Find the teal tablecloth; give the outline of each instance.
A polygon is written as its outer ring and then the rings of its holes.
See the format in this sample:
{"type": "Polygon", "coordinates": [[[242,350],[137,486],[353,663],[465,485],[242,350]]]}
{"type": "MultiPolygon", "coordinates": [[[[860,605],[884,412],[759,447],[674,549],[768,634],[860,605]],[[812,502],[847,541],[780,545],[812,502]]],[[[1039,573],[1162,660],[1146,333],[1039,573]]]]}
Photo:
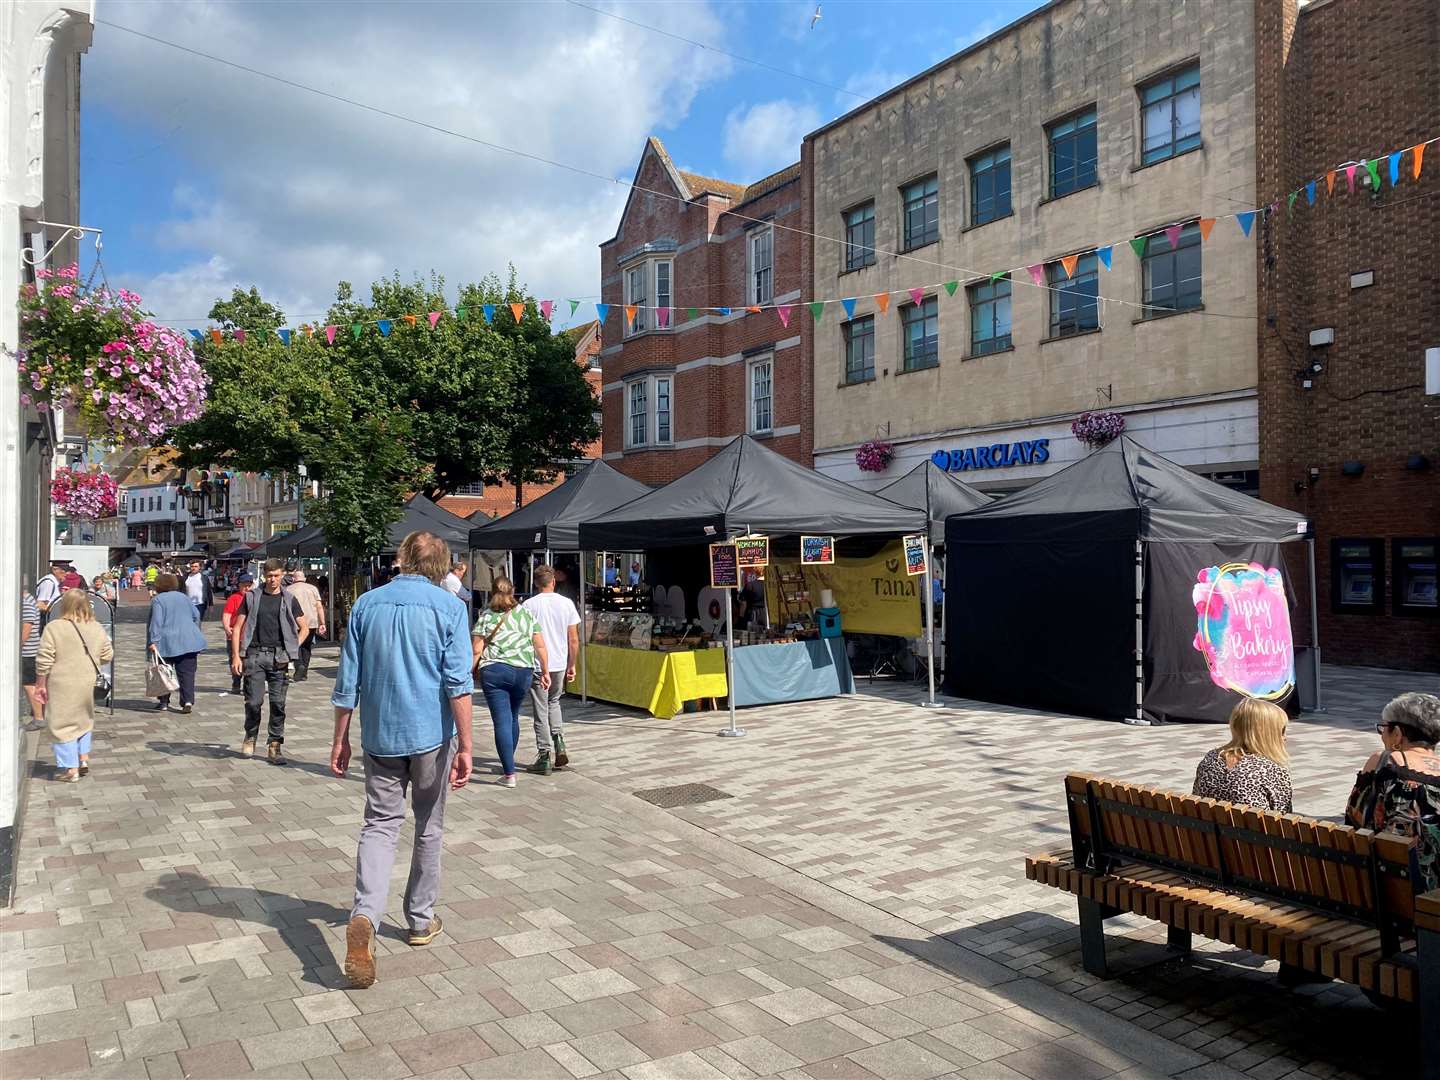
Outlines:
{"type": "Polygon", "coordinates": [[[853,691],[853,682],[842,637],[788,643],[737,647],[734,654],[733,670],[736,707],[825,698],[853,691]]]}

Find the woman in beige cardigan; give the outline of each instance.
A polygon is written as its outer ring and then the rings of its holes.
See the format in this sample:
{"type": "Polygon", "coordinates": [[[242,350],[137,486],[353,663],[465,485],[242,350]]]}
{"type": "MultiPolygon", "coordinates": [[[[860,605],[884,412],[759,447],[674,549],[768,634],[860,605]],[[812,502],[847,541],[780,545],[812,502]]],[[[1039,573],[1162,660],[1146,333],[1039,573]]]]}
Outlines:
{"type": "Polygon", "coordinates": [[[38,700],[45,704],[45,717],[53,745],[58,779],[73,784],[88,773],[94,716],[94,685],[101,666],[113,657],[113,646],[106,631],[94,618],[88,595],[82,588],[64,594],[43,633],[36,665],[36,692],[38,700]]]}

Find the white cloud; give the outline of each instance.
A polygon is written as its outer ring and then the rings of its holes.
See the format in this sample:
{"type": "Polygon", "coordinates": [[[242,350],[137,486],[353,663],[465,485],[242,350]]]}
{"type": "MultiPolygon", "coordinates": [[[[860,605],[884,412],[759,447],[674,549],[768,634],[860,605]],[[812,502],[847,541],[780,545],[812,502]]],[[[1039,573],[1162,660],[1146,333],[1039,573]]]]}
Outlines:
{"type": "Polygon", "coordinates": [[[799,160],[801,143],[804,136],[822,124],[822,115],[812,104],[776,99],[751,106],[739,105],[728,114],[724,127],[724,157],[738,170],[737,179],[744,181],[756,180],[799,160]]]}
{"type": "MultiPolygon", "coordinates": [[[[364,290],[379,275],[441,272],[452,287],[515,263],[522,279],[542,296],[588,296],[599,292],[599,242],[612,235],[626,194],[621,187],[323,98],[181,53],[101,25],[84,65],[85,97],[144,124],[174,131],[165,144],[180,173],[198,177],[198,189],[174,184],[167,219],[139,241],[173,265],[147,282],[146,303],[162,316],[190,320],[233,284],[256,285],[295,319],[322,314],[342,278],[364,290]]],[[[116,0],[105,5],[104,19],[457,132],[628,181],[647,134],[682,122],[697,92],[730,71],[725,58],[567,5],[491,4],[479,9],[449,4],[362,5],[256,4],[211,0],[179,4],[116,0]]],[[[719,42],[723,25],[706,5],[695,4],[647,10],[647,21],[689,37],[719,42]]],[[[126,253],[111,246],[112,278],[126,253]]]]}

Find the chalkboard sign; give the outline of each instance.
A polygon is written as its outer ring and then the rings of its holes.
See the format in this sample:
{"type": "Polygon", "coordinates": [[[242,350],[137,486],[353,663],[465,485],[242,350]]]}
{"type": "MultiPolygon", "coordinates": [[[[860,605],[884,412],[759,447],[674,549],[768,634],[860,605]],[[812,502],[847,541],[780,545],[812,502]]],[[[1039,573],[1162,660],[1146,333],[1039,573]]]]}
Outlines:
{"type": "Polygon", "coordinates": [[[903,536],[903,542],[906,565],[906,574],[912,576],[924,574],[927,569],[927,537],[922,534],[903,536]]]}
{"type": "Polygon", "coordinates": [[[744,568],[763,568],[769,565],[769,539],[765,536],[749,536],[736,538],[735,543],[738,566],[744,568]]]}
{"type": "Polygon", "coordinates": [[[711,588],[739,588],[740,583],[736,544],[732,543],[719,543],[709,545],[711,588]]]}
{"type": "Polygon", "coordinates": [[[807,536],[801,535],[801,564],[834,564],[834,541],[832,536],[807,536]]]}

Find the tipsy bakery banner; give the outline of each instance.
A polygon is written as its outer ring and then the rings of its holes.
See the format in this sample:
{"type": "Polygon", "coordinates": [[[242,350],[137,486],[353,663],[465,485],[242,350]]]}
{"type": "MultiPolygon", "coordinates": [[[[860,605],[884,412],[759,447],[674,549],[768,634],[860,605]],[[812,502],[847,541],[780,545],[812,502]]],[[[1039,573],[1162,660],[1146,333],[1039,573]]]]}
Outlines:
{"type": "Polygon", "coordinates": [[[1279,569],[1254,563],[1234,562],[1202,568],[1191,591],[1198,624],[1193,646],[1203,654],[1214,684],[1250,697],[1271,700],[1283,699],[1295,685],[1294,648],[1283,576],[1279,569]]]}

